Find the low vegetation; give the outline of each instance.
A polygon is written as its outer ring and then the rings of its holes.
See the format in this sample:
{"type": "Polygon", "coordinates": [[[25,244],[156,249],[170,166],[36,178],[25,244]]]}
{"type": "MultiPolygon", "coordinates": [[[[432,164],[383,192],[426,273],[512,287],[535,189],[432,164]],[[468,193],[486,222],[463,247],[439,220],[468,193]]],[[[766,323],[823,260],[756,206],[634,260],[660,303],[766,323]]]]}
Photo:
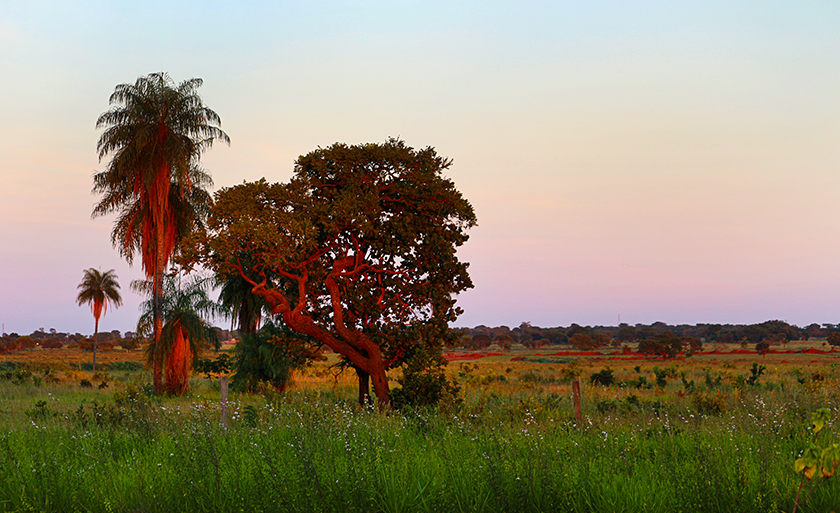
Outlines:
{"type": "MultiPolygon", "coordinates": [[[[840,509],[840,486],[835,478],[806,484],[797,500],[804,473],[812,466],[813,413],[823,408],[819,447],[828,449],[838,442],[840,360],[833,354],[697,354],[683,360],[621,358],[621,351],[584,357],[540,353],[514,346],[511,354],[495,356],[456,352],[445,372],[459,387],[444,394],[438,407],[410,406],[384,414],[356,404],[356,378],[348,373],[336,375],[337,356],[331,353],[298,372],[284,394],[272,386],[257,387],[259,393],[230,392],[228,427],[222,427],[218,378],[193,376],[189,393],[180,399],[152,396],[148,373],[131,360],[118,363],[116,358],[129,352],[111,352],[95,374],[74,365],[39,358],[53,351],[35,349],[15,353],[0,363],[0,498],[0,511],[522,511],[793,511],[830,511],[840,509]],[[582,382],[582,422],[574,421],[571,380],[582,382]],[[462,354],[474,359],[457,361],[462,354]]],[[[398,371],[390,379],[406,381],[398,371]]]]}

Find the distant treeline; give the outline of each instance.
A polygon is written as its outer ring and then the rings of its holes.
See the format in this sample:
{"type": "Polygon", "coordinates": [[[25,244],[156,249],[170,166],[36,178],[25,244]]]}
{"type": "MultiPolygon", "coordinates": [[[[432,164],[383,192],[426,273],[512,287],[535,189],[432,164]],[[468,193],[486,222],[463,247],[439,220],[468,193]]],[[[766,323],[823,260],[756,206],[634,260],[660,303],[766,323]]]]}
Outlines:
{"type": "MultiPolygon", "coordinates": [[[[93,346],[92,336],[88,336],[78,333],[72,334],[60,332],[53,328],[46,330],[42,328],[27,335],[21,335],[17,333],[3,333],[0,337],[0,354],[35,347],[50,349],[66,347],[79,348],[85,350],[92,350],[93,346]]],[[[137,348],[145,341],[135,337],[135,333],[129,331],[122,334],[118,329],[110,332],[101,332],[96,335],[97,348],[106,351],[119,347],[129,351],[137,348]]],[[[223,341],[238,336],[238,332],[215,328],[217,340],[223,341]]]]}
{"type": "Polygon", "coordinates": [[[803,328],[778,320],[771,320],[759,324],[745,325],[719,324],[669,325],[663,322],[656,322],[650,325],[638,324],[634,326],[624,323],[617,326],[581,326],[575,323],[568,327],[541,328],[526,322],[512,329],[507,326],[491,327],[481,325],[474,328],[456,328],[460,335],[460,346],[472,349],[488,347],[495,343],[503,349],[509,348],[511,344],[521,344],[532,349],[552,345],[571,345],[575,347],[588,349],[606,346],[620,347],[626,344],[648,341],[669,341],[680,338],[685,345],[698,349],[705,343],[719,343],[749,345],[767,344],[772,345],[784,345],[794,340],[826,339],[833,345],[840,345],[840,325],[815,323],[803,328]]]}

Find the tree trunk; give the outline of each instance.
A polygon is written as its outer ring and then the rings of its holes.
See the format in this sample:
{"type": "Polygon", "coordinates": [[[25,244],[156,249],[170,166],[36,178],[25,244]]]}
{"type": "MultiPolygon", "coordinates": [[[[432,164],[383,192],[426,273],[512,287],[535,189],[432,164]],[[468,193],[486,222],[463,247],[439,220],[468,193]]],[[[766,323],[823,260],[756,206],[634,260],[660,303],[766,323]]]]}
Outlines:
{"type": "Polygon", "coordinates": [[[372,372],[369,374],[372,380],[374,391],[377,397],[377,406],[380,411],[384,411],[391,410],[391,400],[388,380],[385,368],[382,360],[372,361],[373,367],[372,372]]]}
{"type": "Polygon", "coordinates": [[[95,332],[93,336],[93,374],[96,375],[96,357],[97,343],[98,327],[98,323],[99,319],[95,317],[95,332]]]}
{"type": "Polygon", "coordinates": [[[153,279],[153,315],[154,331],[153,380],[154,391],[156,395],[162,394],[162,374],[160,348],[159,344],[163,321],[162,318],[162,280],[163,270],[162,253],[160,249],[162,234],[159,233],[158,244],[156,251],[156,258],[155,273],[153,279]]]}
{"type": "Polygon", "coordinates": [[[362,369],[355,368],[358,376],[358,381],[359,387],[358,396],[359,404],[364,408],[370,401],[370,393],[369,389],[370,381],[370,375],[362,369]]]}
{"type": "Polygon", "coordinates": [[[189,343],[183,330],[179,328],[167,359],[166,372],[166,388],[167,392],[173,395],[182,395],[189,390],[189,381],[191,357],[191,352],[189,343]]]}

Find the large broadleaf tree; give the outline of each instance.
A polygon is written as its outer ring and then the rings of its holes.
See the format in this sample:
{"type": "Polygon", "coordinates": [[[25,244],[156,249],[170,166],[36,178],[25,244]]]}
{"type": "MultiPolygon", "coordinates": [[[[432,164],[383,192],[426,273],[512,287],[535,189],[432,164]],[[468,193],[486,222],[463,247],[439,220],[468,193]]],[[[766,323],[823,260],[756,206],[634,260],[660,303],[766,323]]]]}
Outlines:
{"type": "Polygon", "coordinates": [[[288,183],[248,182],[218,191],[207,223],[208,231],[194,239],[187,260],[204,264],[222,276],[239,275],[251,284],[252,292],[262,297],[290,329],[314,339],[341,355],[359,375],[360,399],[364,400],[371,382],[380,408],[391,407],[387,369],[400,363],[413,352],[438,348],[450,337],[448,324],[457,318],[456,294],[472,287],[467,263],[459,260],[456,249],[468,240],[467,230],[477,223],[473,208],[443,173],[452,163],[431,148],[415,150],[400,140],[390,139],[383,144],[333,145],[297,158],[293,177],[288,183]]]}

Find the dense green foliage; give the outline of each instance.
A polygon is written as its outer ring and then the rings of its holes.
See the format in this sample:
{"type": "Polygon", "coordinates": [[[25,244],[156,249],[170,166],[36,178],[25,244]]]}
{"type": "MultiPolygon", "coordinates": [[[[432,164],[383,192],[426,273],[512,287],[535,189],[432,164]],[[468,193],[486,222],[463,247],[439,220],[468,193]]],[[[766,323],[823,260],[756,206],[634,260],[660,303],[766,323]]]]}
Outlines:
{"type": "Polygon", "coordinates": [[[308,364],[317,353],[318,346],[310,340],[283,327],[268,322],[256,333],[242,334],[240,342],[235,346],[232,367],[234,373],[231,385],[234,390],[251,392],[259,390],[261,382],[281,391],[285,390],[290,380],[293,371],[308,364]]]}
{"type": "Polygon", "coordinates": [[[429,148],[415,150],[399,140],[391,139],[382,144],[345,145],[338,143],[297,158],[294,177],[288,182],[270,184],[263,180],[219,190],[209,216],[207,236],[196,235],[189,261],[202,263],[223,277],[238,274],[251,283],[253,292],[263,298],[290,329],[314,339],[342,355],[359,374],[360,398],[365,398],[368,379],[372,382],[380,407],[387,408],[391,400],[386,373],[420,342],[440,346],[450,338],[448,323],[457,319],[456,294],[472,287],[465,262],[459,260],[456,249],[468,240],[467,230],[477,223],[473,208],[443,173],[452,163],[429,148]]]}

